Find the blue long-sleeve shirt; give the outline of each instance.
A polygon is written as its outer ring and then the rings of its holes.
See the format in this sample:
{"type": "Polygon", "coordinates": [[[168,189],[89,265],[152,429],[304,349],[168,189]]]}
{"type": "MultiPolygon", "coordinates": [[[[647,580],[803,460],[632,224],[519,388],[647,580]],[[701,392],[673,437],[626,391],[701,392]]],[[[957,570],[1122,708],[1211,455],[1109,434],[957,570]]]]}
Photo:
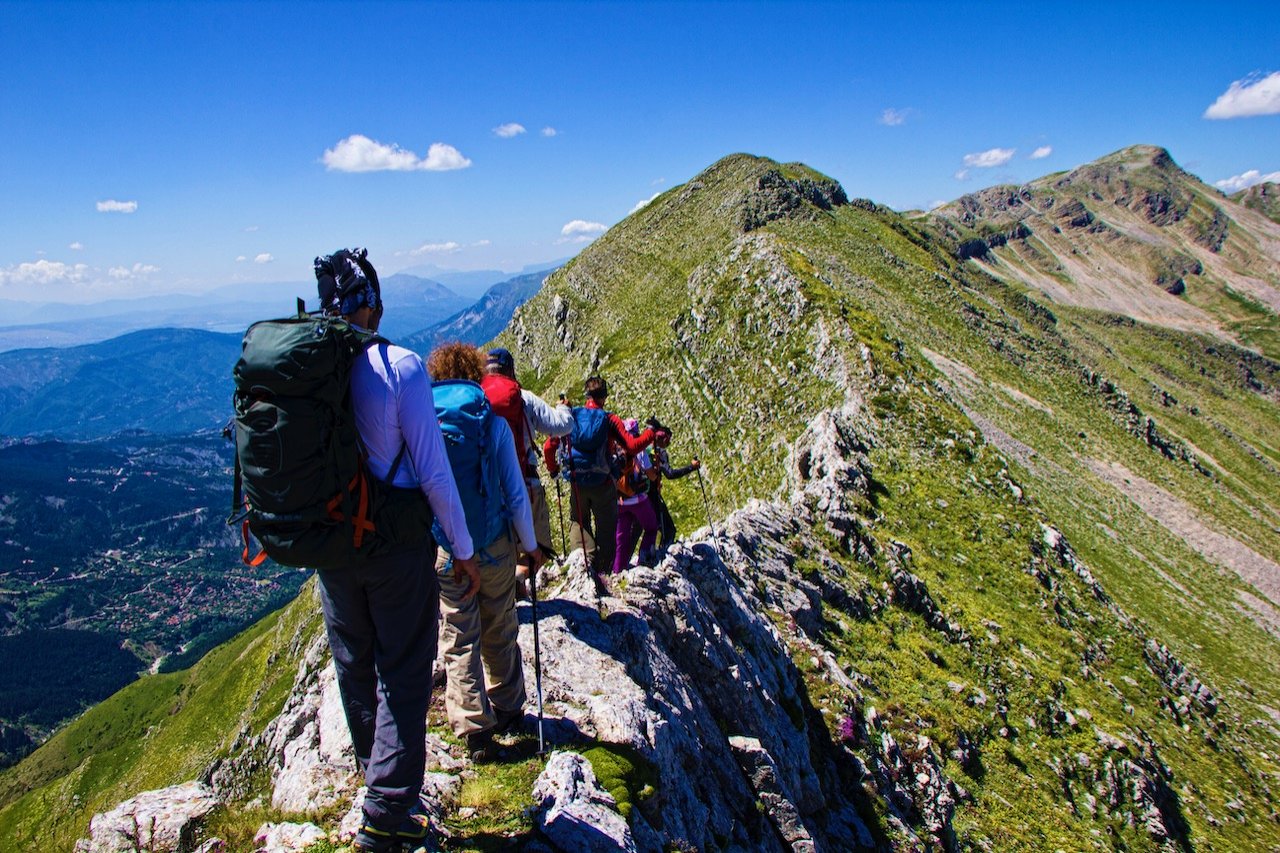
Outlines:
{"type": "Polygon", "coordinates": [[[475,553],[436,416],[430,377],[420,357],[408,349],[389,344],[377,344],[368,348],[353,366],[351,388],[358,431],[367,451],[370,473],[384,480],[403,443],[406,452],[391,483],[396,486],[421,489],[458,558],[467,559],[475,553]]]}

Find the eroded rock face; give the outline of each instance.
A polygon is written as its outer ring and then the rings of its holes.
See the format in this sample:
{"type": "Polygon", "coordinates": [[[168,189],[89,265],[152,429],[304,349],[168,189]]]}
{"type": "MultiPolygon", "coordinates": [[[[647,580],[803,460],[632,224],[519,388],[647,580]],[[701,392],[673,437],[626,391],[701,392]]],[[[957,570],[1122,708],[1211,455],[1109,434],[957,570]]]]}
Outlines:
{"type": "Polygon", "coordinates": [[[193,781],[159,790],[144,792],[122,803],[110,811],[96,816],[91,820],[89,837],[76,843],[76,853],[135,853],[141,849],[155,853],[189,853],[196,848],[196,832],[200,823],[219,803],[211,787],[202,783],[193,781]]]}
{"type": "Polygon", "coordinates": [[[254,853],[299,853],[311,845],[327,840],[327,834],[319,827],[312,823],[267,823],[262,826],[255,835],[255,842],[258,846],[254,853]]]}

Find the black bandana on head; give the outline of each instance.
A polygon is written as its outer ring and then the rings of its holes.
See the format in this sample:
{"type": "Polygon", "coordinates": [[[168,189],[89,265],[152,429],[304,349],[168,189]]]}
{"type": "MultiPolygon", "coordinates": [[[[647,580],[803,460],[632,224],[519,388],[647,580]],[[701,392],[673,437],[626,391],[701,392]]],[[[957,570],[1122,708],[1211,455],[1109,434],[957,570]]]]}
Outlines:
{"type": "Polygon", "coordinates": [[[376,272],[367,258],[367,251],[362,248],[340,250],[330,255],[315,258],[314,267],[322,310],[327,313],[349,316],[364,306],[376,311],[380,306],[380,287],[376,272]]]}

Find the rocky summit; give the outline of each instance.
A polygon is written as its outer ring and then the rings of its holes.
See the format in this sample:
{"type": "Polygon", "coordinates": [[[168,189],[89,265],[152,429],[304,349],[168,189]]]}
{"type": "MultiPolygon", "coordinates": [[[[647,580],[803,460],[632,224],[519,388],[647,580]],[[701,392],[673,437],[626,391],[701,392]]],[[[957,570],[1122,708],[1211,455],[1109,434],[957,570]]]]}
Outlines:
{"type": "MultiPolygon", "coordinates": [[[[674,461],[698,454],[704,473],[664,488],[685,534],[655,566],[635,565],[598,596],[576,552],[544,571],[536,604],[518,606],[527,673],[540,669],[547,754],[539,756],[534,715],[497,763],[474,767],[433,710],[423,806],[445,849],[681,851],[1012,850],[1269,850],[1280,844],[1280,367],[1269,349],[1278,325],[1264,294],[1280,275],[1276,226],[1199,184],[1160,149],[1133,148],[1011,194],[994,189],[915,220],[859,198],[808,167],[735,154],[637,211],[550,278],[497,339],[515,353],[522,380],[543,395],[576,394],[589,371],[609,378],[611,407],[627,416],[657,415],[674,428],[674,461]],[[1078,297],[1080,278],[1064,274],[1042,288],[1011,273],[1035,238],[1063,254],[1104,251],[1122,275],[1091,278],[1109,308],[1078,297]],[[1164,252],[1201,261],[1181,295],[1152,283],[1147,262],[1164,252]],[[1171,321],[1134,301],[1137,286],[1197,308],[1196,322],[1171,321]],[[1126,239],[1153,250],[1130,255],[1126,239]]],[[[84,714],[0,780],[0,846],[10,849],[139,850],[184,850],[342,850],[355,831],[361,798],[311,583],[295,601],[183,672],[146,677],[84,714]]]]}

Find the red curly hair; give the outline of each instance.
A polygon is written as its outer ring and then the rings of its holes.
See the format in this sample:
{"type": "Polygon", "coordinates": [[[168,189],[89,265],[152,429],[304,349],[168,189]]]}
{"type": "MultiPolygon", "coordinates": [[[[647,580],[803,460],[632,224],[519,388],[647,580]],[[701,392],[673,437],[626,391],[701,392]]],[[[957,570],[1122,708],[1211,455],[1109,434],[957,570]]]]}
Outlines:
{"type": "Polygon", "coordinates": [[[431,352],[427,362],[428,371],[433,380],[454,379],[464,379],[479,383],[484,377],[485,353],[477,347],[458,341],[441,344],[431,352]]]}

